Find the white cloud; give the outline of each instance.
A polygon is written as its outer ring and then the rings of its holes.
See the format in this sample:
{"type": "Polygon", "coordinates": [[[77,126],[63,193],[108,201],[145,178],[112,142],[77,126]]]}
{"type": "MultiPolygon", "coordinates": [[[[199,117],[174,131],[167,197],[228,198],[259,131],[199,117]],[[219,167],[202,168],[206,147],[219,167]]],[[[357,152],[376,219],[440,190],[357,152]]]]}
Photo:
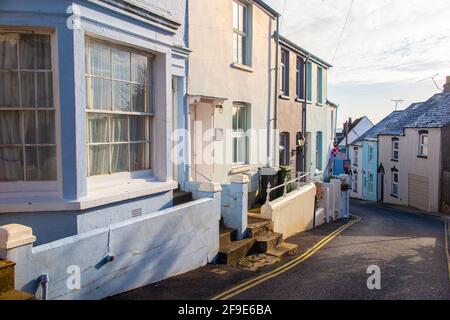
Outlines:
{"type": "MultiPolygon", "coordinates": [[[[351,0],[287,0],[281,33],[288,38],[333,64],[334,68],[330,74],[330,85],[351,84],[376,84],[401,82],[411,83],[438,73],[443,76],[450,73],[450,1],[446,0],[354,0],[350,18],[339,50],[335,60],[333,58],[351,0]]],[[[265,0],[279,12],[283,11],[284,0],[265,0]]]]}

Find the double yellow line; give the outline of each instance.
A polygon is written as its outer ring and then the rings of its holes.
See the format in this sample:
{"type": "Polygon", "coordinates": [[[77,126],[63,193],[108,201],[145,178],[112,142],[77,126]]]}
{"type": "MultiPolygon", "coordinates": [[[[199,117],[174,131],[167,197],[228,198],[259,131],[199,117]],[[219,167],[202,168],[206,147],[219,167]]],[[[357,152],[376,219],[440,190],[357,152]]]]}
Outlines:
{"type": "Polygon", "coordinates": [[[243,292],[283,273],[296,266],[310,257],[341,233],[355,223],[360,221],[362,219],[356,215],[354,220],[353,220],[339,228],[321,240],[311,248],[301,255],[293,260],[272,271],[249,280],[242,283],[212,298],[211,300],[227,300],[243,292]]]}

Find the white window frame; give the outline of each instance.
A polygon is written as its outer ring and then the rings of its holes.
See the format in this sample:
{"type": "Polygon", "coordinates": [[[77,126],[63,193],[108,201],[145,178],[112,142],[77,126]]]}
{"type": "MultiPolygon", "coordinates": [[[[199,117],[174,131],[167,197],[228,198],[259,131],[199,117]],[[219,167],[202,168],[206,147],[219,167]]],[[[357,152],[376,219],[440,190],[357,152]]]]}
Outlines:
{"type": "Polygon", "coordinates": [[[357,193],[358,191],[358,172],[354,172],[354,189],[353,191],[357,193]]]}
{"type": "Polygon", "coordinates": [[[399,159],[399,140],[393,140],[392,143],[392,159],[398,161],[399,159]]]}
{"type": "Polygon", "coordinates": [[[233,0],[233,6],[232,10],[233,18],[232,16],[233,26],[233,60],[234,64],[250,66],[249,51],[250,53],[249,44],[249,25],[250,9],[249,5],[237,0],[233,0]],[[243,26],[243,30],[237,29],[235,28],[235,24],[240,25],[239,16],[240,18],[239,11],[240,9],[244,10],[244,20],[242,24],[243,26]],[[239,41],[235,39],[236,36],[238,40],[242,36],[242,57],[240,57],[239,52],[239,41]],[[237,15],[238,21],[235,21],[235,9],[238,8],[238,13],[237,15]],[[237,43],[234,42],[237,41],[237,43]]]}
{"type": "Polygon", "coordinates": [[[323,85],[324,81],[323,80],[324,74],[324,70],[322,67],[318,66],[317,67],[317,91],[317,104],[319,105],[323,105],[324,101],[324,90],[323,85]],[[319,76],[320,73],[320,78],[319,76]]]}
{"type": "Polygon", "coordinates": [[[368,151],[369,155],[368,154],[369,162],[371,162],[371,164],[374,160],[374,149],[372,145],[369,145],[368,151]]]}
{"type": "MultiPolygon", "coordinates": [[[[153,162],[154,152],[153,137],[155,109],[154,92],[154,74],[153,69],[154,55],[146,51],[136,49],[131,46],[123,45],[104,40],[100,40],[92,37],[85,37],[85,51],[87,61],[90,61],[90,43],[98,43],[109,47],[128,51],[140,55],[148,57],[148,72],[146,82],[149,97],[145,97],[148,108],[146,112],[93,109],[90,109],[86,106],[86,172],[88,183],[95,187],[98,185],[123,181],[148,177],[152,176],[153,172],[153,162]],[[124,144],[128,144],[128,154],[130,163],[130,150],[131,144],[149,143],[149,163],[150,167],[146,169],[131,171],[131,165],[129,162],[128,171],[113,173],[111,171],[111,161],[109,161],[109,173],[100,175],[89,175],[90,168],[89,167],[90,162],[89,157],[89,147],[95,145],[108,145],[109,153],[109,160],[111,160],[112,154],[112,145],[124,144]],[[89,114],[104,114],[110,116],[108,122],[108,128],[109,142],[101,143],[88,143],[89,133],[88,119],[89,114]],[[130,116],[140,116],[149,118],[148,122],[149,140],[143,141],[130,141],[130,116]],[[111,116],[126,116],[128,121],[128,136],[127,142],[111,142],[111,116]]],[[[92,96],[88,86],[86,86],[87,98],[92,103],[92,96]]],[[[85,70],[85,80],[93,76],[85,70]]],[[[113,103],[113,90],[111,90],[111,103],[113,103]]],[[[112,75],[108,79],[113,80],[112,75]]],[[[87,70],[90,65],[86,65],[87,70]]],[[[131,79],[128,83],[132,84],[131,79]]]]}
{"type": "Polygon", "coordinates": [[[288,97],[289,95],[289,71],[290,67],[289,65],[290,55],[289,50],[282,48],[281,51],[281,61],[280,65],[281,73],[281,87],[280,92],[282,96],[284,96],[288,97]]]}
{"type": "Polygon", "coordinates": [[[426,157],[428,157],[429,145],[429,134],[427,133],[423,133],[419,134],[419,156],[426,157]],[[422,141],[426,138],[427,142],[426,143],[422,141]]]}
{"type": "MultiPolygon", "coordinates": [[[[13,28],[0,28],[0,32],[33,34],[40,35],[50,35],[50,46],[51,64],[53,99],[53,108],[35,108],[32,110],[50,110],[54,111],[55,131],[55,144],[51,144],[56,147],[56,179],[52,181],[0,181],[0,198],[2,198],[2,193],[7,199],[13,192],[15,197],[19,193],[31,193],[36,196],[58,196],[61,176],[61,164],[60,145],[61,139],[60,135],[61,131],[60,114],[59,76],[57,48],[57,41],[56,34],[53,29],[40,28],[17,27],[13,28]]],[[[19,111],[28,110],[28,108],[25,109],[21,108],[1,108],[1,110],[6,111],[9,109],[13,111],[19,111]]],[[[23,134],[23,125],[21,125],[21,133],[23,134]]],[[[37,144],[34,146],[40,146],[37,144]]]]}
{"type": "Polygon", "coordinates": [[[392,195],[398,197],[399,193],[399,173],[396,171],[392,171],[391,191],[392,195]],[[397,182],[395,181],[395,177],[397,177],[397,182]],[[396,192],[393,190],[395,190],[394,186],[396,186],[396,192]]]}
{"type": "Polygon", "coordinates": [[[373,193],[374,191],[374,175],[373,173],[369,171],[368,177],[369,185],[369,193],[373,193]]]}
{"type": "MultiPolygon", "coordinates": [[[[237,103],[233,103],[233,113],[235,108],[245,109],[245,130],[235,129],[234,127],[234,123],[232,123],[232,155],[233,167],[237,167],[244,166],[249,164],[249,157],[250,143],[247,130],[250,128],[250,114],[251,110],[249,105],[244,103],[239,103],[235,102],[237,103]],[[235,157],[234,150],[234,143],[235,139],[245,139],[245,161],[243,162],[238,161],[236,162],[234,161],[235,157]]],[[[238,118],[237,129],[240,123],[238,118]]],[[[237,152],[239,149],[237,147],[237,152]]],[[[236,157],[239,158],[239,156],[236,157]]]]}
{"type": "Polygon", "coordinates": [[[358,161],[360,160],[358,160],[359,156],[359,150],[360,149],[356,148],[354,150],[354,165],[357,166],[359,165],[358,161]]]}

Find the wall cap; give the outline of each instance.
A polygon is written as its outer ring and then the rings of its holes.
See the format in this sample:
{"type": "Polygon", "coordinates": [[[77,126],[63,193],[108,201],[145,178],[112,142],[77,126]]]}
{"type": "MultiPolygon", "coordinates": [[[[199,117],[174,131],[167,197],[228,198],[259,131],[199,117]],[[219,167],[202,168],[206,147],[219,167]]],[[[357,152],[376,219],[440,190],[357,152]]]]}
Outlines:
{"type": "Polygon", "coordinates": [[[199,189],[200,192],[220,192],[222,189],[221,185],[218,183],[209,182],[205,182],[200,184],[199,189]]]}
{"type": "Polygon", "coordinates": [[[36,237],[32,233],[32,229],[26,226],[18,224],[10,224],[8,225],[4,225],[0,227],[0,249],[5,249],[7,250],[34,243],[36,241],[36,237]]]}
{"type": "Polygon", "coordinates": [[[244,184],[249,183],[250,180],[248,176],[246,175],[233,175],[232,177],[231,175],[230,181],[231,183],[240,184],[244,184]]]}

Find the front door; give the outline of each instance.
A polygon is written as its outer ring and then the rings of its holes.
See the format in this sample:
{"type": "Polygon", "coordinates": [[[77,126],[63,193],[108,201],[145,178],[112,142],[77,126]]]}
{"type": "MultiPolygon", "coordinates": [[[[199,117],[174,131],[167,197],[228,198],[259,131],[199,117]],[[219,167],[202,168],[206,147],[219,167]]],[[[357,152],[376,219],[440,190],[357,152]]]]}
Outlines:
{"type": "Polygon", "coordinates": [[[195,181],[202,182],[209,182],[213,181],[214,165],[213,161],[214,151],[211,145],[213,142],[213,118],[214,112],[213,105],[210,103],[197,103],[193,106],[192,113],[192,120],[191,127],[193,132],[191,146],[192,144],[192,176],[195,181]]]}

